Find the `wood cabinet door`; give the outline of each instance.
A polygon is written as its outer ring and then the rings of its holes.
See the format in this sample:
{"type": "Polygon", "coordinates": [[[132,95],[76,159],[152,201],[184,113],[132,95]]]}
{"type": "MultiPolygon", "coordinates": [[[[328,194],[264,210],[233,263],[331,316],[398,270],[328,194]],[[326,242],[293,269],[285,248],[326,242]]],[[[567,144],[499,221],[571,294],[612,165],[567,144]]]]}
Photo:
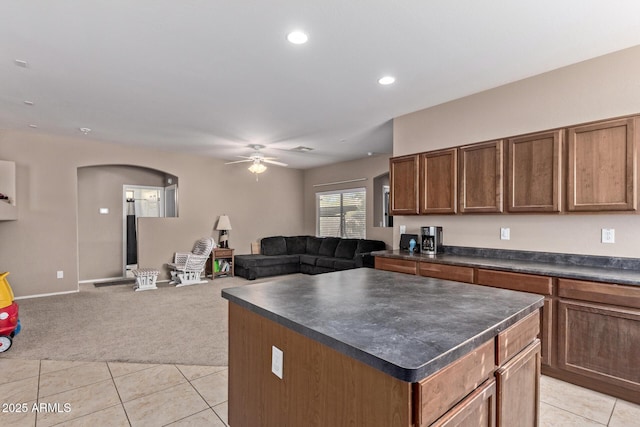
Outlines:
{"type": "Polygon", "coordinates": [[[635,117],[569,128],[568,133],[568,141],[567,210],[572,211],[636,210],[636,164],[637,126],[635,117]]]}
{"type": "Polygon", "coordinates": [[[540,363],[540,344],[537,340],[506,364],[496,371],[497,393],[497,426],[502,427],[533,427],[538,426],[539,414],[540,363]]]}
{"type": "Polygon", "coordinates": [[[496,427],[496,385],[495,380],[488,380],[473,392],[441,418],[430,426],[432,427],[496,427]]]}
{"type": "Polygon", "coordinates": [[[474,279],[474,269],[470,267],[440,264],[428,262],[419,262],[419,275],[423,276],[468,283],[473,283],[474,279]]]}
{"type": "Polygon", "coordinates": [[[630,391],[625,400],[638,401],[637,397],[640,392],[640,310],[579,301],[559,299],[558,305],[558,368],[595,379],[603,383],[618,386],[630,391]]]}
{"type": "Polygon", "coordinates": [[[457,207],[457,148],[425,153],[420,154],[420,192],[419,197],[421,214],[447,214],[456,213],[457,207]]]}
{"type": "Polygon", "coordinates": [[[395,272],[416,275],[418,270],[417,263],[416,261],[405,260],[403,259],[388,258],[376,256],[374,260],[374,265],[375,269],[395,272]]]}
{"type": "Polygon", "coordinates": [[[459,148],[459,211],[462,213],[503,212],[503,140],[471,145],[459,148]]]}
{"type": "Polygon", "coordinates": [[[507,170],[506,174],[507,184],[507,212],[559,212],[561,193],[560,187],[562,129],[508,139],[507,170]]]}
{"type": "Polygon", "coordinates": [[[391,215],[414,215],[419,213],[419,194],[419,155],[410,155],[390,159],[390,183],[391,215]]]}

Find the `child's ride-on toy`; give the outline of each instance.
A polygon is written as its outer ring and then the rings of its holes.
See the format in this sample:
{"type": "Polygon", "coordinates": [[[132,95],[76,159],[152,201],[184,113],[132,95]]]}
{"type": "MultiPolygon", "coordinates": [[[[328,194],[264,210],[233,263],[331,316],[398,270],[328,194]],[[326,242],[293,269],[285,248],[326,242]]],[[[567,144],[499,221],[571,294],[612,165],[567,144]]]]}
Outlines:
{"type": "Polygon", "coordinates": [[[6,278],[9,272],[0,274],[0,353],[6,351],[11,347],[13,338],[20,332],[21,327],[18,315],[18,305],[14,300],[14,296],[11,288],[6,278]]]}

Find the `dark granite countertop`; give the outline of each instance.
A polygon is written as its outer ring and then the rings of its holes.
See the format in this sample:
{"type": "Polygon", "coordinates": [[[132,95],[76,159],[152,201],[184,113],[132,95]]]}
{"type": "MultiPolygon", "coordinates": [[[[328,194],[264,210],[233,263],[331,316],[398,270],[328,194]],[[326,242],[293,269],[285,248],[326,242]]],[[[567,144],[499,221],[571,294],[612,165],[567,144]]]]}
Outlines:
{"type": "Polygon", "coordinates": [[[636,260],[607,257],[584,256],[578,255],[523,252],[489,249],[475,249],[472,253],[458,250],[459,253],[446,253],[433,256],[419,254],[411,254],[406,251],[394,250],[376,251],[371,254],[376,256],[461,266],[484,268],[498,270],[600,282],[629,285],[640,286],[640,270],[623,267],[635,266],[636,260]],[[481,255],[484,251],[488,256],[481,255]],[[517,256],[512,256],[513,252],[517,256]]]}
{"type": "Polygon", "coordinates": [[[269,282],[226,289],[222,290],[222,296],[228,300],[403,381],[416,382],[435,372],[482,344],[543,305],[543,297],[532,294],[364,268],[311,276],[297,276],[269,282]]]}

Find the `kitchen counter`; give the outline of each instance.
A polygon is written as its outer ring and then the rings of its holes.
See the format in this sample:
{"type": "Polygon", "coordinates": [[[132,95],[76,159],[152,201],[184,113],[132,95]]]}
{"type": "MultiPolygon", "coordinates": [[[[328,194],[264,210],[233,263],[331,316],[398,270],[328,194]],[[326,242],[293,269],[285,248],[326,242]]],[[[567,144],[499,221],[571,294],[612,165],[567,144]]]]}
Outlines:
{"type": "Polygon", "coordinates": [[[416,276],[404,275],[366,268],[311,276],[300,276],[277,281],[222,290],[222,296],[230,301],[403,381],[416,382],[438,370],[515,323],[542,306],[543,298],[536,295],[416,276]]]}
{"type": "Polygon", "coordinates": [[[539,309],[543,304],[543,297],[532,294],[364,268],[311,276],[299,275],[269,282],[224,289],[221,295],[229,301],[229,423],[235,427],[296,425],[319,426],[342,426],[359,425],[393,427],[429,426],[438,420],[457,425],[463,421],[475,425],[486,425],[497,417],[505,425],[514,425],[512,419],[523,425],[537,425],[539,404],[540,342],[536,337],[540,324],[539,309]]]}
{"type": "Polygon", "coordinates": [[[420,254],[411,254],[406,251],[395,250],[375,251],[371,255],[383,257],[469,267],[481,268],[582,280],[637,286],[640,286],[640,269],[633,269],[628,267],[636,267],[638,260],[609,257],[600,257],[560,254],[554,254],[487,249],[474,249],[455,253],[447,253],[431,256],[420,254]],[[528,259],[517,259],[526,257],[528,259]]]}

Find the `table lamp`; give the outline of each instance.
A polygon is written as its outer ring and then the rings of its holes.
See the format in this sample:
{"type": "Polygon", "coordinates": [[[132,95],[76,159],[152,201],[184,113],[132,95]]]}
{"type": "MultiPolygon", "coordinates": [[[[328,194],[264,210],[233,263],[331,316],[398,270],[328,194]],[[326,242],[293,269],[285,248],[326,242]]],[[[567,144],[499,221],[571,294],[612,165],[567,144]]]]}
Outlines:
{"type": "Polygon", "coordinates": [[[216,230],[220,231],[220,235],[219,239],[221,248],[228,248],[228,231],[232,229],[228,215],[220,215],[216,228],[216,230]]]}

